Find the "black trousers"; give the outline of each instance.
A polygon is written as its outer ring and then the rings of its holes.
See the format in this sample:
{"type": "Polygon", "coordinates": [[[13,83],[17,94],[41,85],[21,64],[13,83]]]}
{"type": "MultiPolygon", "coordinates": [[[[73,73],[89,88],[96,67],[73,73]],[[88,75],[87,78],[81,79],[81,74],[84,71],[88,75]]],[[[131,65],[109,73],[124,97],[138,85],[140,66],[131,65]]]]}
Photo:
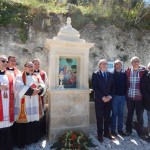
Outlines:
{"type": "Polygon", "coordinates": [[[97,123],[97,132],[99,136],[102,136],[103,134],[103,130],[105,135],[109,134],[110,130],[109,132],[110,124],[111,120],[110,115],[112,109],[112,105],[111,101],[107,102],[106,103],[101,100],[95,100],[95,108],[97,123]]]}
{"type": "Polygon", "coordinates": [[[12,130],[12,126],[4,128],[0,128],[0,150],[13,150],[13,137],[12,130]]]}
{"type": "Polygon", "coordinates": [[[21,149],[22,149],[27,145],[38,142],[38,141],[41,137],[40,121],[32,121],[34,122],[22,123],[14,123],[13,127],[14,141],[14,145],[21,149]]]}
{"type": "Polygon", "coordinates": [[[131,134],[132,132],[132,124],[133,120],[134,110],[136,111],[137,121],[137,134],[140,136],[142,134],[143,126],[143,114],[144,110],[143,103],[142,101],[137,101],[128,99],[127,102],[127,106],[128,112],[126,126],[126,131],[130,132],[131,134]]]}

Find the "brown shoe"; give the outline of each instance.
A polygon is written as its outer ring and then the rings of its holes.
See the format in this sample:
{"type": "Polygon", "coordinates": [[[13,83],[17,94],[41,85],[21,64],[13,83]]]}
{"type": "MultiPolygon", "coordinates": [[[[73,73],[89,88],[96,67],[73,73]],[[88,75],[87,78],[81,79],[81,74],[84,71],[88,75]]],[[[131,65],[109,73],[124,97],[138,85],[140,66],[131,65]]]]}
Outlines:
{"type": "Polygon", "coordinates": [[[103,141],[103,136],[102,135],[98,135],[98,141],[102,143],[103,141]]]}
{"type": "Polygon", "coordinates": [[[113,136],[109,133],[110,134],[104,134],[104,137],[109,138],[111,140],[115,140],[115,137],[113,136]]]}

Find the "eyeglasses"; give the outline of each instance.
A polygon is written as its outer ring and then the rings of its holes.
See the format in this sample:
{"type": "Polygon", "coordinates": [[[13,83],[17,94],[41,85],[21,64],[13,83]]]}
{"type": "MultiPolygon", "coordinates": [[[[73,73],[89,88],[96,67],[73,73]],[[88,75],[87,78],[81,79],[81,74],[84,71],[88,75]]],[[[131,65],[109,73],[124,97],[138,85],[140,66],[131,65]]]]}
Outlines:
{"type": "Polygon", "coordinates": [[[1,60],[2,63],[8,63],[8,61],[6,60],[1,60]]]}
{"type": "Polygon", "coordinates": [[[16,62],[16,60],[9,60],[9,62],[16,62]]]}
{"type": "Polygon", "coordinates": [[[135,63],[139,63],[141,61],[137,60],[132,61],[135,63]]]}
{"type": "Polygon", "coordinates": [[[26,66],[24,67],[32,68],[34,66],[26,66]]]}
{"type": "Polygon", "coordinates": [[[103,65],[109,65],[106,63],[100,63],[103,65]]]}

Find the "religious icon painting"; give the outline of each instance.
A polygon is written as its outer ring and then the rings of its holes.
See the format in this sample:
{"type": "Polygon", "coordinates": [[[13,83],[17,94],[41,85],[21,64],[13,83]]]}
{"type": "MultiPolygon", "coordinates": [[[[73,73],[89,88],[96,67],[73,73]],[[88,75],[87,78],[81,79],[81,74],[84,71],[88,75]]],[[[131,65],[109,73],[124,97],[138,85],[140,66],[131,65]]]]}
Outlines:
{"type": "Polygon", "coordinates": [[[63,73],[63,81],[62,79],[64,87],[65,88],[76,88],[77,74],[77,68],[78,60],[76,58],[72,58],[60,57],[59,60],[59,74],[62,73],[63,73]]]}

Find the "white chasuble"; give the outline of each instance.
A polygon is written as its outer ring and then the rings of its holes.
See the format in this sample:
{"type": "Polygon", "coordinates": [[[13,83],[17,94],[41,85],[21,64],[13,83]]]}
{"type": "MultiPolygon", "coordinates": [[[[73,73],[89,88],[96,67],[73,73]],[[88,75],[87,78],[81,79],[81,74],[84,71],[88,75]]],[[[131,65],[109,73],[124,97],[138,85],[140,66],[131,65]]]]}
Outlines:
{"type": "MultiPolygon", "coordinates": [[[[44,88],[44,92],[42,93],[43,95],[45,91],[45,87],[44,83],[41,78],[40,78],[35,75],[25,75],[26,80],[26,84],[25,85],[22,78],[22,74],[20,75],[18,75],[15,80],[15,94],[16,96],[15,101],[15,119],[16,121],[19,120],[19,116],[21,109],[22,99],[24,99],[24,109],[27,120],[27,122],[37,121],[39,121],[40,117],[40,113],[39,109],[40,105],[39,101],[39,95],[31,96],[24,95],[27,91],[28,89],[34,85],[34,87],[38,87],[39,85],[44,88]]],[[[43,111],[42,114],[43,115],[44,115],[43,111]]],[[[26,122],[22,122],[25,123],[27,123],[26,122]]]]}
{"type": "MultiPolygon", "coordinates": [[[[10,97],[9,92],[9,90],[6,91],[2,90],[1,91],[2,102],[3,114],[3,121],[0,121],[0,128],[11,127],[9,126],[13,125],[13,122],[10,122],[9,107],[9,103],[10,105],[9,100],[9,95],[10,97]],[[6,95],[8,96],[5,96],[6,95]]],[[[3,85],[8,85],[8,90],[9,88],[9,81],[7,75],[0,75],[0,84],[3,85]]]]}
{"type": "MultiPolygon", "coordinates": [[[[42,79],[45,85],[45,88],[47,91],[48,87],[48,79],[47,75],[45,71],[39,70],[41,71],[35,71],[34,74],[35,74],[42,79]]],[[[42,98],[42,103],[43,107],[42,108],[44,112],[46,110],[46,106],[45,105],[47,102],[44,94],[41,98],[42,98]]],[[[46,95],[46,92],[45,93],[46,95]]]]}

